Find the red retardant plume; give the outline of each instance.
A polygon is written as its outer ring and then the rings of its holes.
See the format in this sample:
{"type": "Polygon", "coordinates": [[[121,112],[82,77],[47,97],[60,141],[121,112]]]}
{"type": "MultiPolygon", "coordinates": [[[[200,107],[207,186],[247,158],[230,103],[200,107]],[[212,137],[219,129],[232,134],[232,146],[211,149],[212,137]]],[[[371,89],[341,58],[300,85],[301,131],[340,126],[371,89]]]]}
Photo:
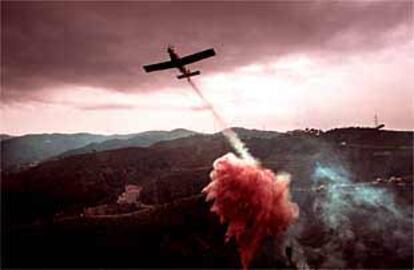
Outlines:
{"type": "Polygon", "coordinates": [[[283,176],[276,176],[273,172],[258,165],[239,158],[232,153],[228,153],[215,161],[213,165],[214,169],[210,175],[212,182],[202,190],[207,194],[207,201],[214,200],[211,211],[217,214],[220,218],[220,222],[224,222],[228,223],[228,228],[226,234],[226,242],[233,236],[238,245],[242,265],[244,269],[247,269],[256,251],[266,236],[275,236],[286,230],[296,219],[299,214],[298,206],[294,203],[290,201],[289,184],[289,177],[283,176]]]}

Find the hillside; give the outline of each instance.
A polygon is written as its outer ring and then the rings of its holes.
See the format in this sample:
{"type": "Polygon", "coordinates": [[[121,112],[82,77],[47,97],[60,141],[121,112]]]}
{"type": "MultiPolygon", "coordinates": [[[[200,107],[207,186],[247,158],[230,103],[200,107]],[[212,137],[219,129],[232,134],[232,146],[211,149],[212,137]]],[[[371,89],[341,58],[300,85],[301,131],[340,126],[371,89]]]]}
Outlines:
{"type": "MultiPolygon", "coordinates": [[[[185,179],[184,175],[189,172],[191,183],[191,175],[201,170],[201,176],[197,177],[204,185],[208,180],[208,173],[214,160],[227,152],[231,151],[231,147],[220,133],[212,135],[198,135],[159,142],[149,147],[141,147],[125,148],[66,157],[56,160],[46,162],[17,174],[5,174],[4,185],[9,186],[14,190],[18,190],[24,186],[24,190],[30,190],[36,194],[42,194],[61,202],[55,205],[85,203],[92,204],[113,199],[123,188],[125,184],[149,185],[154,181],[176,181],[167,179],[185,179]]],[[[316,162],[341,162],[345,166],[351,168],[356,181],[364,181],[377,178],[398,175],[412,175],[412,141],[409,132],[377,131],[376,138],[366,138],[357,131],[352,136],[346,129],[345,133],[333,134],[329,131],[319,136],[315,136],[304,133],[299,135],[279,134],[275,137],[243,135],[241,136],[249,147],[252,154],[261,160],[264,165],[276,171],[288,171],[302,183],[294,181],[295,185],[307,186],[311,183],[303,182],[316,162]],[[355,145],[361,144],[361,140],[370,142],[357,148],[355,145]],[[341,143],[346,135],[347,144],[341,143]]],[[[151,185],[144,192],[151,192],[151,185]]],[[[166,183],[168,189],[173,188],[166,183]]],[[[183,191],[185,194],[185,188],[180,187],[183,191]]],[[[181,185],[181,181],[175,184],[181,185]]]]}
{"type": "MultiPolygon", "coordinates": [[[[68,267],[81,267],[87,265],[94,267],[165,267],[169,262],[178,267],[240,267],[233,243],[223,246],[224,229],[215,217],[208,212],[208,204],[204,204],[200,191],[209,181],[209,175],[213,160],[232,150],[221,134],[197,135],[159,142],[148,147],[136,147],[89,153],[48,161],[17,174],[3,174],[2,188],[3,226],[11,252],[6,258],[9,265],[30,267],[47,265],[57,267],[68,251],[74,256],[70,263],[63,264],[68,267]],[[86,208],[101,210],[105,204],[115,210],[117,199],[128,183],[142,187],[141,201],[149,207],[130,215],[105,215],[101,218],[82,216],[86,208]],[[44,245],[32,252],[40,239],[45,239],[44,245]],[[61,252],[52,248],[61,243],[66,243],[61,252]],[[53,253],[56,259],[47,260],[43,254],[53,253]],[[141,261],[134,260],[136,251],[142,252],[141,261]],[[22,256],[28,260],[21,263],[22,256]],[[80,250],[73,252],[77,246],[80,250]],[[91,255],[84,257],[85,252],[91,255]]],[[[344,267],[371,267],[402,268],[412,266],[412,244],[409,240],[412,235],[412,215],[405,213],[412,213],[413,133],[409,132],[382,131],[367,132],[356,129],[345,129],[316,134],[305,132],[290,134],[265,135],[258,131],[238,131],[253,155],[261,160],[263,165],[276,172],[285,171],[292,175],[292,190],[293,200],[298,203],[301,210],[301,219],[292,233],[296,236],[289,241],[297,254],[306,254],[306,262],[312,267],[322,268],[330,260],[327,255],[342,261],[344,267]],[[349,172],[349,181],[358,184],[357,188],[351,186],[335,191],[339,195],[359,194],[357,189],[376,185],[396,197],[396,201],[404,211],[404,219],[397,221],[378,221],[387,215],[382,212],[386,208],[372,208],[359,205],[346,229],[336,230],[324,226],[318,213],[321,201],[329,196],[326,184],[314,185],[315,170],[321,164],[334,168],[339,165],[349,172]],[[358,227],[361,214],[366,222],[372,220],[384,227],[380,230],[358,227]],[[368,248],[363,256],[350,252],[357,245],[368,248]],[[377,237],[378,233],[389,235],[386,243],[377,237]]],[[[257,267],[288,266],[285,258],[268,252],[272,250],[270,242],[259,259],[254,263],[257,267]]],[[[368,197],[375,193],[361,193],[368,197]]]]}
{"type": "Polygon", "coordinates": [[[6,140],[11,139],[9,138],[13,138],[13,136],[6,134],[0,134],[0,142],[6,140]]]}

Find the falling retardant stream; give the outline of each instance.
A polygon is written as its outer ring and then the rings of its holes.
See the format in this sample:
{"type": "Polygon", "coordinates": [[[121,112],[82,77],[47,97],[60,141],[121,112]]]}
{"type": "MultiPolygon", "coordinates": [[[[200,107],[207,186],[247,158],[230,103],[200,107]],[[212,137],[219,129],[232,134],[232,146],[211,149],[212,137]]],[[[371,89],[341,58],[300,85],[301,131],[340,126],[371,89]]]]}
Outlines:
{"type": "Polygon", "coordinates": [[[204,96],[198,87],[191,79],[187,78],[191,87],[205,103],[215,118],[220,124],[223,133],[237,154],[229,153],[217,159],[213,164],[213,170],[210,175],[211,181],[202,191],[206,196],[207,201],[213,200],[211,211],[218,215],[221,223],[227,223],[226,241],[234,237],[238,246],[242,267],[247,269],[265,237],[270,236],[277,236],[284,232],[299,216],[299,207],[291,201],[289,187],[290,177],[286,174],[275,174],[270,170],[261,166],[260,162],[251,155],[247,148],[235,132],[229,128],[210,102],[204,96]]]}

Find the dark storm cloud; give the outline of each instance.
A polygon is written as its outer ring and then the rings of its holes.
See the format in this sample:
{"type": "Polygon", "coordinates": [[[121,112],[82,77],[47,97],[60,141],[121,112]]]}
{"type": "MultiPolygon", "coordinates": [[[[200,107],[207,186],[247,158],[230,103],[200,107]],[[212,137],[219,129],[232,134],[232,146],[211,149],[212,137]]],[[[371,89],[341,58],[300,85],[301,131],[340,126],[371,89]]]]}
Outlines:
{"type": "Polygon", "coordinates": [[[99,87],[120,91],[137,91],[150,90],[169,85],[173,73],[144,74],[141,65],[163,60],[167,57],[164,50],[169,43],[176,45],[178,52],[184,54],[213,46],[217,51],[219,56],[194,65],[209,72],[229,70],[243,64],[261,61],[270,56],[280,55],[295,51],[321,49],[329,51],[340,50],[345,53],[381,47],[383,35],[400,24],[411,24],[412,1],[360,2],[264,2],[258,3],[236,2],[127,2],[120,3],[106,2],[3,2],[1,3],[2,11],[1,38],[2,48],[1,52],[2,98],[7,101],[29,98],[28,92],[44,89],[48,91],[57,90],[63,86],[78,85],[99,87]],[[336,39],[347,32],[354,41],[348,43],[342,39],[340,44],[335,43],[336,39]]]}

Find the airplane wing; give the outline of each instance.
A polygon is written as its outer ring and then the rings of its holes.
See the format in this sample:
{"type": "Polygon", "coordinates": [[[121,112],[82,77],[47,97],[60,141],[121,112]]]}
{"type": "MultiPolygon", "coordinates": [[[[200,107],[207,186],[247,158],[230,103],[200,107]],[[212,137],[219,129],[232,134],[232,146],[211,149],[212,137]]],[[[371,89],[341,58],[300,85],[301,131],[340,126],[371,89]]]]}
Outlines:
{"type": "Polygon", "coordinates": [[[186,56],[181,58],[180,61],[183,65],[186,65],[191,63],[196,62],[209,57],[215,56],[216,53],[215,53],[214,49],[208,49],[191,55],[186,56]]]}
{"type": "Polygon", "coordinates": [[[143,66],[143,67],[146,72],[151,72],[161,70],[170,69],[168,68],[173,68],[175,67],[171,61],[166,61],[168,62],[163,62],[149,65],[143,66]]]}

